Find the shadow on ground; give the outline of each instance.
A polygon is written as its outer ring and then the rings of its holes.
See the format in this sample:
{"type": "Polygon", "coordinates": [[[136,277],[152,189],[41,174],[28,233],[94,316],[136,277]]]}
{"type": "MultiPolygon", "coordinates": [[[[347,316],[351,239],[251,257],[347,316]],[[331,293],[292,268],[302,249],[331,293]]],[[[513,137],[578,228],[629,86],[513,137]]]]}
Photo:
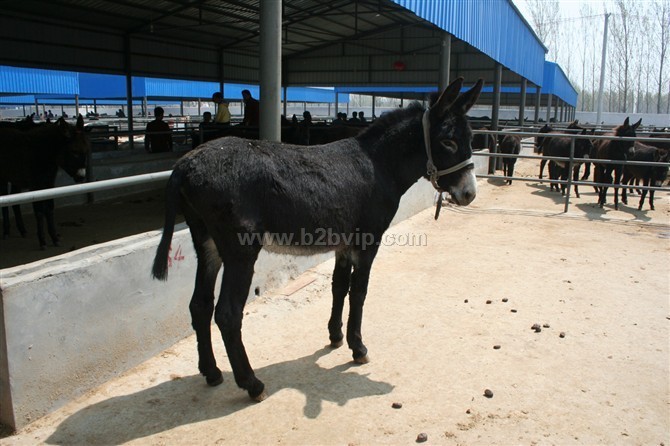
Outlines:
{"type": "MultiPolygon", "coordinates": [[[[68,417],[47,440],[47,444],[120,444],[185,425],[228,416],[256,404],[250,400],[245,392],[236,387],[232,374],[224,372],[224,384],[214,388],[208,387],[203,377],[196,375],[179,378],[130,394],[111,398],[84,408],[68,417]]],[[[311,355],[267,366],[256,371],[257,376],[265,382],[271,400],[272,394],[284,389],[294,389],[299,391],[307,398],[303,411],[306,418],[315,419],[321,412],[323,402],[331,402],[342,406],[352,399],[390,393],[394,387],[390,384],[372,380],[357,371],[348,371],[349,368],[361,369],[352,362],[329,369],[317,365],[318,359],[333,350],[325,346],[311,355]]]]}

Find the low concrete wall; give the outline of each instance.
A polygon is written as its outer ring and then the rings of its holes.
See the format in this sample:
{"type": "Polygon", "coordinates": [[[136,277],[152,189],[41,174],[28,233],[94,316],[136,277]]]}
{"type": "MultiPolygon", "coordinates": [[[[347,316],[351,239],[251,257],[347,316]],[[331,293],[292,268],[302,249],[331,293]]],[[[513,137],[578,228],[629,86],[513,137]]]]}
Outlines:
{"type": "MultiPolygon", "coordinates": [[[[192,332],[188,307],[193,287],[196,262],[188,230],[182,225],[173,237],[169,281],[161,282],[150,279],[150,269],[160,233],[154,231],[98,245],[47,260],[0,271],[0,422],[16,428],[20,428],[172,345],[192,332]]],[[[252,298],[257,287],[261,293],[281,286],[304,271],[328,259],[331,254],[307,257],[294,257],[262,252],[256,265],[256,271],[250,292],[252,298]]],[[[420,180],[403,197],[394,223],[403,220],[432,205],[436,195],[428,181],[420,180]]],[[[476,157],[478,172],[485,172],[486,158],[476,157]]]]}

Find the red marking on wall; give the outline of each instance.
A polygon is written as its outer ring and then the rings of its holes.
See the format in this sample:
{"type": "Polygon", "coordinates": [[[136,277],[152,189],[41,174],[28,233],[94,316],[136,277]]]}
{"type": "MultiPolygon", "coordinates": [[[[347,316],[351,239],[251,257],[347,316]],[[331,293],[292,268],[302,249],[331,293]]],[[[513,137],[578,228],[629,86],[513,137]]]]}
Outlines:
{"type": "Polygon", "coordinates": [[[173,256],[172,252],[172,248],[171,244],[169,249],[168,256],[168,267],[172,267],[173,265],[173,261],[176,262],[183,261],[185,258],[184,254],[183,256],[181,245],[178,245],[178,246],[173,256]]]}

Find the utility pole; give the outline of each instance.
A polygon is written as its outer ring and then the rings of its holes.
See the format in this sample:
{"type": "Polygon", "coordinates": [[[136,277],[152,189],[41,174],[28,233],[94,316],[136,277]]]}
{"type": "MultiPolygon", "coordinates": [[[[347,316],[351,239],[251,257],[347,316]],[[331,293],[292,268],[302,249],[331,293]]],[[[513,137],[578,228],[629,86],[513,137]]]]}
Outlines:
{"type": "Polygon", "coordinates": [[[609,18],[611,14],[607,13],[605,17],[602,52],[601,65],[599,87],[597,106],[597,110],[596,125],[597,127],[601,125],[602,105],[602,100],[604,84],[605,76],[606,57],[607,47],[608,25],[609,18]]]}

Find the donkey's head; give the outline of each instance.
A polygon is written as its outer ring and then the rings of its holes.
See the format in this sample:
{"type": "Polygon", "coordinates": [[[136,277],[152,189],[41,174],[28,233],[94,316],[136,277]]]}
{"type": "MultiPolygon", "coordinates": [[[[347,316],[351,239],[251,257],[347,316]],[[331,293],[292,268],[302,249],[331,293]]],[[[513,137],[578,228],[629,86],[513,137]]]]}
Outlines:
{"type": "Polygon", "coordinates": [[[86,174],[86,165],[87,157],[90,152],[90,143],[84,131],[84,124],[83,117],[79,115],[75,126],[70,125],[61,117],[56,124],[65,142],[65,146],[62,148],[61,157],[59,161],[60,166],[77,182],[81,182],[85,180],[86,174]]]}
{"type": "MultiPolygon", "coordinates": [[[[594,145],[591,139],[575,139],[575,151],[574,155],[578,158],[589,158],[591,154],[594,149],[594,145]]],[[[584,129],[579,133],[582,135],[591,135],[595,134],[595,129],[590,130],[584,129]]]]}
{"type": "Polygon", "coordinates": [[[469,90],[462,94],[460,92],[463,82],[463,78],[458,78],[449,85],[439,97],[424,114],[423,122],[424,136],[428,160],[427,177],[438,191],[447,191],[451,196],[452,201],[460,205],[466,205],[473,201],[476,195],[477,188],[472,159],[472,132],[467,119],[466,114],[479,97],[483,84],[481,79],[469,90]]]}
{"type": "MultiPolygon", "coordinates": [[[[620,155],[615,159],[622,159],[620,156],[624,157],[623,159],[631,157],[634,153],[634,141],[613,141],[612,144],[615,148],[613,156],[620,155]]],[[[638,122],[632,125],[629,124],[629,118],[627,117],[622,125],[619,126],[614,129],[615,136],[632,138],[636,137],[636,129],[640,126],[642,118],[638,122]]]]}

